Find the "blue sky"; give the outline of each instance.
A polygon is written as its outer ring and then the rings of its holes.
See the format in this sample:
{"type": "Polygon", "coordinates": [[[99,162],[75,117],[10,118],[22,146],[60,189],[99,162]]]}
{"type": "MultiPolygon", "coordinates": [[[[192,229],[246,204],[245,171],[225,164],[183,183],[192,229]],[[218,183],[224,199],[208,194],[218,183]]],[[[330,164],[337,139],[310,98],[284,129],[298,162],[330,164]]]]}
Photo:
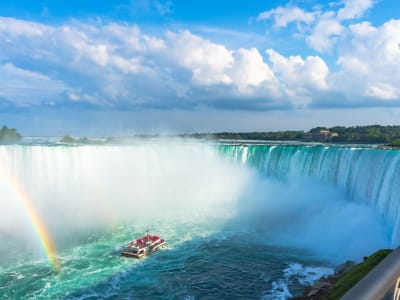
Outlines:
{"type": "Polygon", "coordinates": [[[42,1],[2,0],[0,4],[0,122],[17,128],[25,135],[59,135],[67,132],[77,135],[119,135],[147,132],[236,131],[306,129],[319,125],[399,124],[400,111],[400,1],[386,0],[296,1],[236,0],[202,1],[146,0],[128,1],[74,1],[47,0],[42,1]]]}

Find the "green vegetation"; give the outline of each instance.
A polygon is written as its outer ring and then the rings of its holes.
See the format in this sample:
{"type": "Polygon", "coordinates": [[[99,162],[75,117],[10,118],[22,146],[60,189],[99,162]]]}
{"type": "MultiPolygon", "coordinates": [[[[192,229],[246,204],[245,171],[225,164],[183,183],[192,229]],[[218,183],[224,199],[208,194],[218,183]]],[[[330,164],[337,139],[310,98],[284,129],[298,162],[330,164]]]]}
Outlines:
{"type": "Polygon", "coordinates": [[[3,126],[0,130],[0,142],[3,143],[12,143],[20,141],[22,137],[17,131],[15,128],[8,128],[7,126],[3,126]]]}
{"type": "Polygon", "coordinates": [[[322,130],[328,130],[333,132],[333,130],[328,129],[330,128],[324,127],[317,127],[313,128],[308,132],[312,133],[316,133],[322,130]]]}
{"type": "Polygon", "coordinates": [[[348,291],[369,272],[376,266],[388,255],[393,251],[389,249],[380,250],[368,257],[361,263],[355,266],[348,272],[336,280],[334,284],[329,288],[328,294],[326,298],[332,300],[339,299],[348,291]]]}
{"type": "MultiPolygon", "coordinates": [[[[391,147],[400,147],[400,126],[393,126],[370,125],[368,126],[360,126],[348,127],[338,126],[329,128],[327,127],[317,127],[313,128],[307,132],[297,130],[270,132],[230,132],[208,133],[198,133],[177,135],[179,137],[212,140],[226,139],[227,140],[257,140],[280,141],[297,141],[301,142],[308,141],[327,142],[346,143],[385,144],[391,147]],[[325,134],[320,132],[325,130],[325,134]]],[[[91,144],[101,144],[105,142],[99,141],[84,138],[76,139],[66,134],[61,140],[61,142],[68,143],[91,144]]],[[[163,137],[159,135],[149,135],[144,134],[133,137],[143,139],[163,137]]],[[[109,138],[105,143],[110,143],[117,142],[124,139],[118,138],[109,138]]],[[[169,137],[177,137],[172,135],[169,137]]]]}
{"type": "Polygon", "coordinates": [[[393,147],[400,148],[400,139],[396,139],[392,141],[388,144],[388,146],[393,147]]]}
{"type": "Polygon", "coordinates": [[[66,135],[65,134],[61,140],[61,142],[66,143],[77,143],[78,141],[78,140],[74,138],[67,134],[66,135]]]}
{"type": "MultiPolygon", "coordinates": [[[[393,143],[396,139],[400,140],[400,126],[391,126],[369,125],[367,126],[358,126],[348,127],[338,126],[329,128],[325,127],[316,127],[311,129],[308,133],[312,133],[316,134],[322,130],[327,130],[333,133],[337,133],[337,136],[333,136],[328,141],[340,143],[377,143],[388,144],[394,147],[399,147],[400,141],[393,143]]],[[[293,141],[305,141],[308,134],[303,131],[279,131],[277,132],[241,132],[201,133],[182,135],[184,137],[214,139],[250,140],[293,141]]]]}
{"type": "Polygon", "coordinates": [[[368,126],[344,127],[340,126],[329,128],[330,131],[336,132],[340,135],[332,140],[335,142],[364,143],[388,143],[396,139],[400,139],[400,126],[389,126],[373,125],[368,126]]]}
{"type": "Polygon", "coordinates": [[[245,140],[260,140],[283,141],[289,141],[302,140],[304,137],[304,131],[279,131],[277,132],[250,132],[244,133],[246,132],[238,133],[225,132],[217,133],[208,133],[204,134],[198,133],[194,134],[184,135],[182,137],[200,138],[211,139],[222,139],[245,140]]]}
{"type": "Polygon", "coordinates": [[[71,136],[67,134],[65,135],[64,135],[60,141],[61,142],[71,144],[104,144],[104,141],[96,140],[89,139],[85,137],[78,139],[74,138],[71,136]]]}

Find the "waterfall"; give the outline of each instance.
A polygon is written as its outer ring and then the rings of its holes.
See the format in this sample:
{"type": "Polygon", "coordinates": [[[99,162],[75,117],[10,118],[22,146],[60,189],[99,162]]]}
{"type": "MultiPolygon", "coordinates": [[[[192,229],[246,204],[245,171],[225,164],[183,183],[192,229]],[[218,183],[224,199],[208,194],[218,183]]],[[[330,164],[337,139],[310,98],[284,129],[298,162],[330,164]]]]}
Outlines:
{"type": "MultiPolygon", "coordinates": [[[[400,151],[336,147],[281,145],[229,145],[191,141],[153,139],[117,145],[66,145],[55,142],[34,142],[18,145],[0,145],[0,287],[0,298],[26,298],[30,296],[54,299],[77,297],[107,298],[111,295],[126,295],[141,298],[157,296],[160,288],[175,298],[184,297],[192,287],[210,283],[209,273],[218,280],[208,290],[226,286],[226,279],[232,279],[233,284],[251,282],[237,287],[248,295],[258,286],[258,293],[273,288],[273,296],[279,288],[269,287],[285,273],[283,285],[291,288],[298,278],[305,279],[297,266],[294,275],[286,276],[293,263],[316,267],[342,263],[346,260],[360,261],[375,250],[399,245],[400,151]],[[145,261],[134,262],[119,258],[124,243],[145,233],[146,228],[168,240],[168,249],[145,261]],[[60,276],[47,271],[49,266],[47,257],[51,260],[55,255],[62,266],[60,276]],[[132,286],[132,277],[140,273],[141,281],[132,286]]],[[[196,297],[204,296],[201,289],[196,297]]]]}
{"type": "Polygon", "coordinates": [[[15,192],[8,183],[8,177],[14,178],[32,203],[53,237],[65,242],[67,236],[72,235],[71,239],[85,230],[112,228],[121,224],[143,221],[148,223],[161,218],[180,218],[208,222],[206,216],[221,218],[235,212],[238,220],[247,216],[257,224],[257,213],[264,211],[263,219],[269,221],[262,225],[267,229],[282,229],[287,224],[309,232],[308,241],[316,242],[324,235],[322,228],[335,228],[335,236],[331,240],[333,249],[338,244],[345,243],[346,239],[340,236],[351,230],[351,239],[365,228],[363,239],[365,245],[370,245],[372,238],[381,239],[382,228],[375,225],[384,221],[385,238],[394,246],[399,245],[400,211],[400,151],[356,148],[285,145],[230,145],[158,141],[139,143],[131,145],[75,146],[49,145],[12,145],[0,147],[0,204],[3,209],[0,213],[0,231],[6,236],[27,232],[26,218],[22,215],[15,192]],[[358,213],[360,218],[351,223],[342,222],[343,218],[351,218],[358,213]],[[315,208],[325,209],[323,214],[315,208]],[[371,234],[376,229],[380,233],[371,234]],[[369,216],[372,211],[376,216],[369,216]],[[336,224],[341,226],[340,232],[336,224]]]}
{"type": "Polygon", "coordinates": [[[277,146],[263,145],[223,145],[220,151],[229,158],[242,164],[243,162],[256,169],[264,176],[276,178],[285,181],[300,178],[307,178],[332,185],[344,191],[353,200],[374,208],[381,214],[392,229],[392,244],[396,245],[400,243],[399,231],[400,221],[400,151],[364,148],[313,146],[281,145],[277,146]]]}
{"type": "Polygon", "coordinates": [[[36,210],[53,237],[63,241],[70,235],[72,240],[80,232],[113,228],[122,224],[136,224],[140,221],[151,224],[155,220],[177,218],[202,221],[207,216],[220,215],[224,212],[229,213],[229,208],[238,196],[244,189],[248,176],[243,168],[225,160],[211,147],[207,145],[176,142],[150,142],[131,145],[81,146],[49,145],[16,145],[0,146],[0,232],[0,236],[29,234],[29,226],[18,198],[19,192],[8,182],[16,182],[30,203],[36,210]]]}

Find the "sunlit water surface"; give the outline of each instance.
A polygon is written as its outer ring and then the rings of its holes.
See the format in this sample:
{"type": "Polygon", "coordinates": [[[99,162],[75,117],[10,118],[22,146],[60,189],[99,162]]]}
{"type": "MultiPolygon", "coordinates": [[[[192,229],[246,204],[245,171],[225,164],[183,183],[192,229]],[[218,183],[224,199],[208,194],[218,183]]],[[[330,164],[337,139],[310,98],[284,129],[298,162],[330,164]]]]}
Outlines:
{"type": "MultiPolygon", "coordinates": [[[[0,146],[0,158],[3,179],[11,176],[17,179],[46,225],[57,249],[60,271],[53,271],[19,202],[6,180],[1,181],[0,203],[2,207],[0,226],[0,299],[282,299],[301,294],[305,285],[333,272],[334,267],[349,258],[357,260],[377,249],[391,246],[393,230],[391,223],[374,208],[351,199],[347,191],[326,181],[310,177],[282,178],[268,174],[259,167],[269,159],[266,155],[257,166],[246,148],[174,141],[169,143],[163,142],[139,143],[132,145],[93,146],[35,145],[0,146]],[[147,230],[166,239],[167,247],[141,260],[120,257],[120,251],[127,242],[144,234],[147,230]]],[[[276,168],[283,165],[278,162],[276,168]]]]}

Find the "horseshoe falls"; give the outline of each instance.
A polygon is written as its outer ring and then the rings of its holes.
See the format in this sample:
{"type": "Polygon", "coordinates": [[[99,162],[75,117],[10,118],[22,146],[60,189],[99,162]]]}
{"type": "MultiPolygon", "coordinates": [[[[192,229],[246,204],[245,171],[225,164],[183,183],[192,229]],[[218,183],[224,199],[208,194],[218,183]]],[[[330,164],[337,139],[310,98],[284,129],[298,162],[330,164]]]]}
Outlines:
{"type": "Polygon", "coordinates": [[[326,185],[325,196],[320,196],[329,198],[329,192],[334,189],[343,193],[342,197],[353,204],[364,206],[373,210],[381,216],[383,222],[387,224],[390,235],[390,242],[393,247],[400,245],[400,209],[400,172],[400,152],[396,150],[387,150],[364,148],[309,146],[294,146],[283,145],[279,146],[223,146],[223,152],[233,160],[254,168],[267,178],[275,178],[285,182],[301,184],[305,191],[318,184],[326,185]]]}
{"type": "Polygon", "coordinates": [[[101,145],[69,146],[50,142],[21,145],[0,145],[0,299],[7,299],[284,299],[301,294],[304,286],[333,271],[335,267],[349,259],[358,261],[378,249],[398,246],[400,242],[399,206],[400,198],[400,151],[333,146],[291,145],[228,145],[190,141],[151,140],[121,145],[101,145]],[[126,243],[143,235],[147,230],[166,239],[167,247],[140,260],[121,257],[120,252],[126,243]]]}

